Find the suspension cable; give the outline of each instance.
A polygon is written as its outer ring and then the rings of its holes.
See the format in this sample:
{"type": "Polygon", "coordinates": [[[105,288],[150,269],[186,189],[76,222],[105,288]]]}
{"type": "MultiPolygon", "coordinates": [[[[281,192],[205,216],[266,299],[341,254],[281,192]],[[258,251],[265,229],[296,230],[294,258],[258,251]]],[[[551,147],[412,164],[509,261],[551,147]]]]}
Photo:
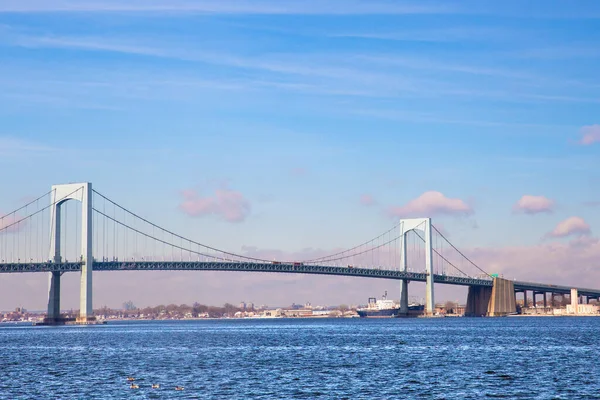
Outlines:
{"type": "Polygon", "coordinates": [[[70,196],[80,190],[82,189],[78,187],[78,189],[66,195],[62,198],[53,202],[51,204],[20,219],[12,222],[12,223],[7,225],[0,228],[0,231],[9,230],[7,229],[11,227],[19,224],[29,218],[40,213],[45,210],[68,198],[70,196]]]}
{"type": "MultiPolygon", "coordinates": [[[[240,255],[215,248],[186,238],[173,232],[163,228],[136,214],[113,201],[95,190],[92,191],[117,207],[148,224],[161,230],[172,235],[173,236],[211,250],[222,253],[227,255],[239,257],[245,259],[264,262],[272,262],[270,260],[240,255]]],[[[109,218],[111,217],[104,215],[109,218]]],[[[118,223],[118,221],[114,221],[118,223]]],[[[99,212],[98,210],[95,211],[99,212]]]]}
{"type": "Polygon", "coordinates": [[[387,242],[381,244],[375,247],[356,253],[351,254],[353,255],[338,258],[325,260],[319,262],[328,262],[342,260],[350,258],[351,256],[355,256],[363,254],[368,252],[372,252],[372,254],[374,254],[373,250],[376,250],[387,245],[393,241],[397,239],[398,238],[395,238],[387,242]]]}
{"type": "Polygon", "coordinates": [[[433,224],[432,226],[437,233],[455,250],[471,264],[486,275],[491,276],[490,274],[482,269],[472,261],[450,242],[433,224]]]}
{"type": "MultiPolygon", "coordinates": [[[[329,258],[337,256],[351,251],[368,244],[378,239],[397,228],[400,224],[400,222],[393,227],[387,231],[376,237],[370,240],[355,246],[349,249],[346,249],[337,253],[313,259],[305,260],[303,261],[305,262],[324,261],[328,261],[329,258]]],[[[363,254],[361,253],[356,253],[359,254],[363,254]]]]}
{"type": "MultiPolygon", "coordinates": [[[[451,262],[439,253],[436,249],[432,249],[433,251],[445,261],[452,266],[457,270],[467,277],[469,277],[469,275],[457,267],[451,262]]],[[[413,230],[413,231],[416,235],[418,237],[424,242],[425,242],[425,240],[417,231],[413,230]]]]}
{"type": "Polygon", "coordinates": [[[93,207],[93,211],[94,211],[103,216],[111,220],[115,223],[124,227],[134,232],[142,235],[171,247],[173,249],[178,249],[187,251],[210,258],[224,261],[228,261],[230,262],[235,261],[225,258],[216,256],[212,256],[207,254],[186,249],[180,246],[158,238],[153,237],[146,233],[134,228],[131,226],[123,223],[113,218],[94,208],[93,207]]]}
{"type": "Polygon", "coordinates": [[[4,219],[6,217],[23,209],[36,202],[46,196],[52,192],[52,190],[51,190],[39,197],[34,200],[33,200],[19,208],[15,210],[0,217],[0,220],[4,219]]]}

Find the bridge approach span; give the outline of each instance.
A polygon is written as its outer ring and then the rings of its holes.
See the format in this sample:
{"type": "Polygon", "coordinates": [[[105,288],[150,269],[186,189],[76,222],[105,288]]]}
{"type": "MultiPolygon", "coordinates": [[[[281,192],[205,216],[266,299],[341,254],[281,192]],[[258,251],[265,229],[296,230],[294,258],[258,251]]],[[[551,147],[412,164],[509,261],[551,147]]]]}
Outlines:
{"type": "MultiPolygon", "coordinates": [[[[227,271],[250,272],[270,272],[327,275],[361,277],[426,282],[427,278],[426,273],[382,269],[312,265],[305,264],[297,265],[286,263],[275,264],[271,263],[233,262],[169,261],[134,261],[130,262],[112,261],[98,261],[93,264],[93,271],[156,271],[167,270],[190,271],[227,271]]],[[[0,273],[51,272],[76,272],[81,270],[81,263],[72,262],[56,263],[50,262],[46,263],[22,263],[0,264],[0,273]]],[[[467,286],[492,286],[492,279],[485,279],[434,274],[434,282],[442,284],[449,284],[467,286]]]]}
{"type": "MultiPolygon", "coordinates": [[[[282,263],[277,264],[267,263],[176,261],[135,261],[131,262],[111,261],[98,261],[93,264],[93,271],[162,271],[167,270],[190,271],[222,271],[290,273],[345,276],[401,280],[420,282],[426,282],[427,274],[423,272],[416,272],[368,268],[351,268],[345,267],[282,263]]],[[[81,263],[76,262],[54,263],[22,263],[0,264],[0,273],[49,272],[76,272],[81,270],[81,263]]],[[[465,286],[477,286],[492,287],[493,283],[492,279],[454,276],[439,274],[434,274],[434,282],[438,283],[465,286]]],[[[573,287],[514,280],[514,287],[515,291],[529,290],[539,292],[550,292],[558,294],[570,294],[573,287]]],[[[594,297],[600,297],[600,289],[577,288],[579,295],[594,297]]]]}

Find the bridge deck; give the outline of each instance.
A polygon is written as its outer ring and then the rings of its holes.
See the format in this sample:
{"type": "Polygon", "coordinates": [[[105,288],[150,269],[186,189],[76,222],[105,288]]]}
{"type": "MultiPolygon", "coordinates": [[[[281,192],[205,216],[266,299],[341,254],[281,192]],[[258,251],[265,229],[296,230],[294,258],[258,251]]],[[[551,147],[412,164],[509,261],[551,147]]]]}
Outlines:
{"type": "MultiPolygon", "coordinates": [[[[262,263],[179,261],[134,261],[130,262],[112,261],[94,262],[93,271],[147,271],[170,270],[199,271],[243,271],[312,274],[375,278],[426,282],[427,273],[407,272],[395,270],[364,268],[355,268],[313,265],[298,265],[286,263],[262,263]]],[[[81,270],[81,262],[54,263],[48,262],[46,263],[16,263],[0,264],[0,273],[48,272],[52,271],[69,272],[75,272],[81,270]]],[[[492,286],[492,279],[454,276],[435,274],[434,279],[435,283],[468,286],[492,286]]],[[[530,282],[514,281],[515,290],[530,290],[542,292],[553,292],[559,294],[569,294],[572,287],[530,282]]],[[[580,295],[596,297],[600,296],[600,290],[583,288],[577,288],[580,295]]]]}

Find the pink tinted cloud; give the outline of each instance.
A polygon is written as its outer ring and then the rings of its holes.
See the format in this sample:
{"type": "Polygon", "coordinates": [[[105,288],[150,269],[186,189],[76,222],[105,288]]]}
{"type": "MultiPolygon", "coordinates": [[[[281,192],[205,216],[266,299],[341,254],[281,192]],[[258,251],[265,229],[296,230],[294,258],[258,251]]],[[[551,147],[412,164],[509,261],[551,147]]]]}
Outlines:
{"type": "Polygon", "coordinates": [[[389,207],[388,212],[391,216],[404,217],[428,217],[436,215],[469,215],[473,213],[473,209],[467,203],[460,199],[446,197],[441,192],[433,191],[429,191],[424,193],[417,198],[410,201],[403,206],[397,207],[389,207]]]}
{"type": "Polygon", "coordinates": [[[524,195],[513,207],[513,212],[520,212],[533,215],[539,213],[549,213],[553,212],[554,206],[554,201],[543,196],[524,195]]]}
{"type": "Polygon", "coordinates": [[[13,233],[18,231],[26,226],[26,220],[16,224],[22,217],[13,214],[5,215],[0,211],[0,217],[2,217],[0,220],[0,234],[5,233],[13,233]]]}
{"type": "MultiPolygon", "coordinates": [[[[140,307],[162,304],[192,304],[196,302],[213,305],[222,305],[226,302],[252,301],[256,305],[282,306],[309,301],[314,305],[365,304],[368,297],[388,291],[390,298],[398,299],[397,284],[391,280],[319,275],[241,272],[207,271],[151,271],[144,273],[144,285],[139,285],[139,272],[133,271],[99,273],[94,281],[96,303],[119,309],[124,301],[131,300],[140,307]]],[[[464,253],[487,272],[503,274],[505,278],[578,287],[595,286],[589,282],[600,282],[600,243],[596,240],[585,240],[575,246],[571,243],[547,243],[534,246],[509,247],[461,248],[464,253]]],[[[47,300],[47,277],[43,274],[5,274],[0,281],[0,308],[9,309],[19,305],[33,309],[45,307],[47,300]]],[[[245,247],[241,252],[276,257],[283,260],[301,260],[339,251],[333,247],[322,251],[307,250],[292,254],[284,254],[280,251],[271,252],[245,247]]],[[[457,300],[464,305],[468,294],[460,286],[439,284],[435,287],[436,301],[457,300]]],[[[67,308],[79,306],[79,292],[74,290],[65,290],[60,302],[67,308]]],[[[412,281],[409,290],[410,296],[425,297],[424,284],[412,281]]],[[[79,283],[77,274],[64,274],[64,287],[76,287],[79,283]]],[[[472,273],[471,269],[464,267],[466,273],[472,273]]]]}
{"type": "Polygon", "coordinates": [[[591,234],[591,230],[589,225],[580,217],[570,217],[557,224],[553,231],[549,232],[546,236],[556,238],[569,236],[574,235],[578,236],[589,235],[591,234]]]}
{"type": "Polygon", "coordinates": [[[582,145],[591,145],[595,143],[600,142],[600,125],[596,124],[582,127],[581,132],[582,137],[578,143],[582,145]]]}
{"type": "Polygon", "coordinates": [[[295,167],[297,168],[292,168],[290,171],[291,175],[299,177],[307,174],[307,170],[305,168],[299,167],[295,167]]]}
{"type": "Polygon", "coordinates": [[[375,204],[376,204],[376,202],[372,195],[366,194],[364,194],[360,196],[360,204],[366,206],[371,206],[375,204]]]}
{"type": "MultiPolygon", "coordinates": [[[[590,278],[600,281],[600,270],[594,267],[600,264],[600,240],[586,235],[566,243],[553,242],[530,246],[520,246],[471,248],[459,246],[460,250],[483,270],[489,273],[501,273],[507,278],[511,279],[588,287],[590,278]]],[[[294,253],[246,247],[242,251],[247,255],[276,260],[300,261],[337,253],[343,250],[338,248],[322,249],[304,249],[294,253]]],[[[397,268],[400,260],[389,253],[387,248],[375,249],[374,257],[370,252],[357,256],[335,262],[340,265],[352,264],[356,267],[368,267],[374,265],[397,268]]],[[[455,251],[446,246],[438,250],[453,264],[460,267],[463,272],[471,276],[479,276],[482,272],[468,263],[455,251]]],[[[410,254],[412,247],[408,253],[409,267],[412,271],[420,271],[424,269],[423,248],[417,249],[418,254],[410,254]]],[[[434,267],[445,270],[449,273],[459,274],[437,256],[434,256],[434,267]]],[[[360,247],[358,253],[369,249],[360,247]]],[[[466,301],[466,297],[460,301],[466,301]]]]}
{"type": "Polygon", "coordinates": [[[506,278],[511,279],[588,287],[590,280],[596,281],[600,280],[600,271],[596,267],[600,262],[600,241],[591,237],[586,240],[577,239],[568,243],[550,243],[531,246],[469,249],[463,250],[473,261],[488,273],[502,273],[506,278]]]}
{"type": "Polygon", "coordinates": [[[241,222],[250,214],[251,206],[248,200],[239,192],[227,189],[228,188],[216,189],[213,196],[202,197],[195,191],[190,189],[184,190],[181,193],[184,199],[179,206],[181,210],[190,216],[195,217],[210,215],[215,215],[228,222],[241,222]]]}

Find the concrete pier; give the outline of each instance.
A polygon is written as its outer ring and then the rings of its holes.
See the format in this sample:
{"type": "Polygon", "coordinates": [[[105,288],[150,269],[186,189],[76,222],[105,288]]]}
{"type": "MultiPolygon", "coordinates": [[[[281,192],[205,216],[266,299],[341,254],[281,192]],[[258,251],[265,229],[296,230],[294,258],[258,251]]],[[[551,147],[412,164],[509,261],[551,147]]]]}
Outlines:
{"type": "MultiPolygon", "coordinates": [[[[408,281],[402,279],[400,289],[400,309],[399,316],[408,316],[408,281]]],[[[406,234],[404,231],[404,224],[401,224],[402,233],[401,238],[401,270],[406,272],[408,267],[407,250],[407,239],[406,234]]]]}
{"type": "Polygon", "coordinates": [[[493,287],[477,287],[473,286],[469,287],[467,302],[465,313],[466,316],[488,316],[492,317],[503,316],[516,313],[516,303],[515,298],[514,285],[512,281],[500,278],[493,278],[493,287]]]}
{"type": "Polygon", "coordinates": [[[476,286],[470,286],[468,292],[467,303],[466,305],[465,316],[474,317],[481,317],[487,315],[488,308],[492,294],[492,288],[488,287],[476,286]]]}
{"type": "Polygon", "coordinates": [[[408,282],[402,279],[401,283],[400,304],[400,310],[399,315],[403,316],[407,316],[408,314],[408,282]]]}
{"type": "Polygon", "coordinates": [[[54,320],[60,317],[60,288],[61,276],[60,272],[50,272],[49,281],[49,291],[47,313],[47,320],[54,320]]]}
{"type": "Polygon", "coordinates": [[[571,291],[570,297],[571,299],[571,313],[576,314],[578,314],[578,302],[579,298],[578,295],[578,291],[576,288],[572,288],[571,291]]]}

